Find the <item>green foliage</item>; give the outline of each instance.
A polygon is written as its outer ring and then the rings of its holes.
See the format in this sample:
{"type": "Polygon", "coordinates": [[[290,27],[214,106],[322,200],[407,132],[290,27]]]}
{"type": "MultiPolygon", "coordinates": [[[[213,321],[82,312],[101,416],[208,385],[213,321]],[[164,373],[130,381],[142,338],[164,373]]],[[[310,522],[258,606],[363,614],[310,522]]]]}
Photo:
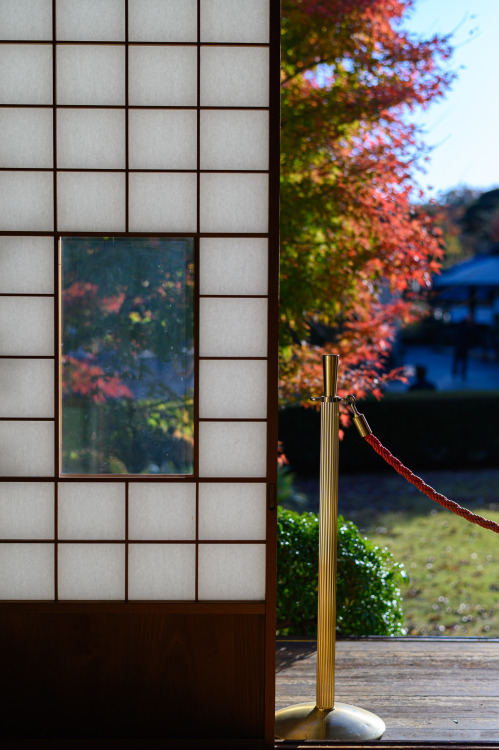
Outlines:
{"type": "Polygon", "coordinates": [[[183,401],[179,399],[161,402],[149,399],[133,400],[129,399],[109,400],[106,404],[91,404],[85,408],[75,399],[75,406],[66,403],[64,411],[64,471],[70,473],[150,474],[169,473],[178,473],[183,470],[192,471],[193,438],[192,414],[194,401],[190,398],[183,401]]]}
{"type": "MultiPolygon", "coordinates": [[[[382,549],[360,535],[357,527],[340,516],[338,520],[337,617],[337,634],[342,636],[361,635],[405,635],[400,587],[406,577],[403,566],[395,562],[386,548],[382,549]]],[[[279,635],[315,635],[317,626],[317,610],[319,519],[317,515],[312,513],[301,514],[278,507],[278,533],[277,574],[278,582],[277,605],[277,626],[279,635]]]]}
{"type": "Polygon", "coordinates": [[[282,505],[289,509],[296,510],[303,510],[307,502],[307,496],[297,490],[294,484],[294,475],[286,465],[278,464],[278,478],[277,487],[278,505],[282,505]]]}

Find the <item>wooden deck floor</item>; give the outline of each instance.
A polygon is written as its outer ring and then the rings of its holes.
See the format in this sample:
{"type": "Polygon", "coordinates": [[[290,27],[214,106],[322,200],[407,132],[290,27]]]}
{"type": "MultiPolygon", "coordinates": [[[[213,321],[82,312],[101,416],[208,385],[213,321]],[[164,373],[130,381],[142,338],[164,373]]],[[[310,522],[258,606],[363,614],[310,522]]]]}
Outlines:
{"type": "MultiPolygon", "coordinates": [[[[339,641],[336,648],[336,700],[372,711],[383,719],[387,727],[383,740],[441,742],[499,742],[499,640],[401,638],[339,641]]],[[[315,701],[316,667],[316,642],[281,640],[277,642],[276,709],[297,703],[315,701]]]]}

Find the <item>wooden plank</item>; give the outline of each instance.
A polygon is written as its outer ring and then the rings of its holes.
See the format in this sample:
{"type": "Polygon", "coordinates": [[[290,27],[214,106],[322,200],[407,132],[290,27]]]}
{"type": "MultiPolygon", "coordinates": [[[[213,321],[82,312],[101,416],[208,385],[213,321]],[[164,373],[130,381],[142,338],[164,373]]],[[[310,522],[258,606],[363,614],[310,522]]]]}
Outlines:
{"type": "MultiPolygon", "coordinates": [[[[338,641],[336,653],[336,700],[370,710],[382,717],[388,726],[383,740],[399,741],[499,742],[499,640],[455,641],[421,639],[367,640],[338,641]]],[[[276,654],[277,674],[276,708],[315,700],[316,666],[315,642],[309,641],[278,641],[276,654]]]]}

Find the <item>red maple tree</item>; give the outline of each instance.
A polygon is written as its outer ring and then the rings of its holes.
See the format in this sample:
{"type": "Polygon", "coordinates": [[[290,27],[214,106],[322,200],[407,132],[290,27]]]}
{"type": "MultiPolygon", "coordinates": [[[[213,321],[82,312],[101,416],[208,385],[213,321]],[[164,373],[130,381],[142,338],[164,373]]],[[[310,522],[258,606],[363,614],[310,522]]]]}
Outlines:
{"type": "Polygon", "coordinates": [[[403,29],[403,22],[413,4],[412,0],[283,0],[282,68],[281,247],[281,390],[284,401],[303,400],[322,391],[322,353],[337,353],[341,356],[340,393],[353,392],[360,396],[372,391],[379,396],[382,383],[392,376],[385,368],[397,327],[420,314],[420,300],[441,257],[438,231],[429,215],[416,206],[414,170],[425,152],[418,129],[406,115],[416,107],[425,107],[444,94],[453,76],[445,67],[451,53],[449,38],[416,39],[403,29]]]}

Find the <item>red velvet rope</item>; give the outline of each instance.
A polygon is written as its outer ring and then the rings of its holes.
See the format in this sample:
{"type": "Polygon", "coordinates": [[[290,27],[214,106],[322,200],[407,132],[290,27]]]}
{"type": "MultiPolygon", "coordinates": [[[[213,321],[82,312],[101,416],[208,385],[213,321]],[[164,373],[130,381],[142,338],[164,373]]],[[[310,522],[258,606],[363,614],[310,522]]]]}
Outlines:
{"type": "Polygon", "coordinates": [[[364,437],[367,441],[380,456],[400,474],[424,493],[431,499],[465,519],[482,527],[493,531],[499,534],[499,523],[489,520],[466,509],[437,492],[423,481],[422,479],[414,474],[387,450],[374,435],[369,434],[364,437]]]}

